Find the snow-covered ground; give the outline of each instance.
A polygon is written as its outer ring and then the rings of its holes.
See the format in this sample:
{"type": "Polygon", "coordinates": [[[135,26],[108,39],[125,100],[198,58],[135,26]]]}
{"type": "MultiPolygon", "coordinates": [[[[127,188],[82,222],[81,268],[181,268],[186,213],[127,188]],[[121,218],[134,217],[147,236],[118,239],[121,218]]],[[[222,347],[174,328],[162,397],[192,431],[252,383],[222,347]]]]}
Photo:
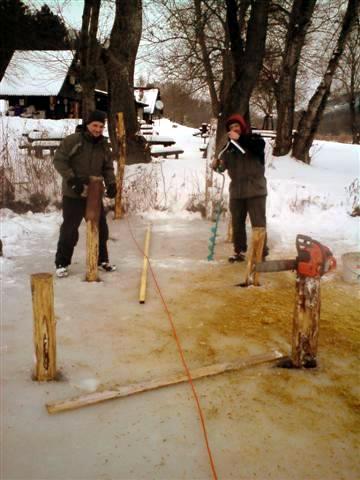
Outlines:
{"type": "MultiPolygon", "coordinates": [[[[339,256],[347,251],[358,250],[360,243],[359,217],[350,217],[353,199],[348,190],[353,181],[360,178],[360,147],[332,142],[316,141],[312,149],[312,161],[310,166],[288,157],[271,157],[271,143],[267,143],[266,172],[269,193],[267,207],[268,230],[269,244],[272,252],[277,254],[293,248],[295,236],[299,233],[309,235],[326,244],[339,256]]],[[[200,147],[204,142],[202,138],[192,136],[196,130],[173,123],[166,119],[156,121],[154,129],[156,133],[174,138],[177,144],[184,152],[179,159],[158,159],[151,164],[127,167],[126,172],[125,189],[134,187],[137,193],[128,193],[132,207],[138,210],[150,220],[167,219],[169,223],[176,222],[176,218],[199,218],[199,213],[191,214],[185,210],[192,198],[203,202],[205,186],[205,166],[206,160],[202,158],[200,147]],[[147,197],[142,199],[144,190],[138,187],[143,182],[147,182],[147,197]]],[[[60,220],[60,213],[16,215],[4,209],[1,213],[1,235],[9,255],[15,250],[28,247],[31,236],[41,235],[44,229],[56,229],[60,220]]],[[[27,120],[2,117],[0,121],[1,129],[0,136],[7,137],[15,149],[23,132],[35,129],[57,135],[73,131],[78,121],[27,120]]],[[[221,182],[220,175],[214,174],[215,181],[214,198],[218,195],[221,182]]],[[[223,195],[227,197],[228,177],[223,195]]]]}

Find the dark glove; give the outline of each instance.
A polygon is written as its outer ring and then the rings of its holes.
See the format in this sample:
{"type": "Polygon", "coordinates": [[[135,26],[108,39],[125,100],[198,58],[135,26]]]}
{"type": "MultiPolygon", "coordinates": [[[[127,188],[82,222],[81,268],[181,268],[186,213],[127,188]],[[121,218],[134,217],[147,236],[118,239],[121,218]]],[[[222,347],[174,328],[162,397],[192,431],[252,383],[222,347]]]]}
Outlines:
{"type": "Polygon", "coordinates": [[[84,189],[84,181],[77,177],[71,177],[67,182],[67,183],[76,194],[80,195],[83,193],[84,189]]]}
{"type": "Polygon", "coordinates": [[[116,185],[117,184],[113,183],[109,185],[108,185],[106,193],[107,196],[112,199],[116,197],[117,190],[116,185]]]}

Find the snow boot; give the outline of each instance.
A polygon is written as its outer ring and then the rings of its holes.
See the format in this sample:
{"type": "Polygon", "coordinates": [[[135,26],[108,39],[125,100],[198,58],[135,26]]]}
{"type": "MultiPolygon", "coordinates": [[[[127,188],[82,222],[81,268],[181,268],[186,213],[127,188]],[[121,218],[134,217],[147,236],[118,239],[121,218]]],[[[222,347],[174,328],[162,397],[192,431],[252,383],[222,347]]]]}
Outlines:
{"type": "Polygon", "coordinates": [[[56,267],[56,276],[59,278],[67,277],[69,275],[69,271],[68,271],[67,267],[62,267],[61,265],[56,267]]]}
{"type": "Polygon", "coordinates": [[[114,265],[112,265],[108,262],[101,262],[98,266],[100,270],[102,270],[106,272],[112,272],[116,271],[116,266],[114,265]]]}
{"type": "Polygon", "coordinates": [[[241,262],[245,261],[246,256],[245,252],[239,252],[241,253],[236,253],[228,258],[228,261],[231,263],[241,262]]]}

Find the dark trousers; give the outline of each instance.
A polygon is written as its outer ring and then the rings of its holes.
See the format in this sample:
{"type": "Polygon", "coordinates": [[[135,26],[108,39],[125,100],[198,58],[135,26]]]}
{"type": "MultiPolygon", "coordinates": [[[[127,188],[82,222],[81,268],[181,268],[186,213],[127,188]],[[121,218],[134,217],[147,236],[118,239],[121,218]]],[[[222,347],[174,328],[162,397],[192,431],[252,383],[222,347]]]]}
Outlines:
{"type": "MultiPolygon", "coordinates": [[[[243,199],[231,198],[230,201],[230,210],[232,217],[233,237],[234,251],[238,253],[247,251],[246,219],[248,213],[249,214],[252,227],[262,227],[266,228],[266,196],[255,197],[243,199]]],[[[265,241],[264,252],[267,252],[266,239],[265,241]]]]}
{"type": "MultiPolygon", "coordinates": [[[[77,199],[64,196],[63,199],[63,222],[60,228],[60,233],[55,260],[56,267],[62,266],[65,267],[71,264],[71,261],[74,249],[78,241],[79,236],[78,229],[85,215],[86,207],[86,198],[81,198],[77,199]]],[[[102,204],[99,222],[99,263],[108,262],[107,242],[109,234],[104,208],[102,204]]]]}

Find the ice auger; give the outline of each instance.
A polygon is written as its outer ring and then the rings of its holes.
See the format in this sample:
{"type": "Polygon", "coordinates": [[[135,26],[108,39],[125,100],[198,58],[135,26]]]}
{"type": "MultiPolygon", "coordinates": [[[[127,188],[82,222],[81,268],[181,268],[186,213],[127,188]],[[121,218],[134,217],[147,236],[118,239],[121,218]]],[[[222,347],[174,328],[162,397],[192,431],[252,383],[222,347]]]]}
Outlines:
{"type": "Polygon", "coordinates": [[[222,185],[220,193],[220,197],[217,203],[216,208],[216,212],[215,221],[210,229],[212,234],[209,239],[208,250],[209,253],[206,260],[210,261],[214,260],[214,256],[216,241],[218,226],[219,223],[222,210],[222,205],[223,193],[225,182],[225,176],[222,172],[221,174],[223,178],[222,185]]]}

